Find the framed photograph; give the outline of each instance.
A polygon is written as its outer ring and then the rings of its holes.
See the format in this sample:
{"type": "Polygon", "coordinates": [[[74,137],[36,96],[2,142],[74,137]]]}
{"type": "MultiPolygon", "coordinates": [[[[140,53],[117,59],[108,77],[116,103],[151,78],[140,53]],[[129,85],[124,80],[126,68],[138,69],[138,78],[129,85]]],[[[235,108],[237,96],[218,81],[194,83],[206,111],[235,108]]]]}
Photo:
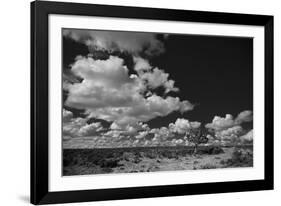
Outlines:
{"type": "Polygon", "coordinates": [[[36,1],[31,3],[31,204],[43,204],[170,196],[264,190],[273,189],[273,16],[146,8],[55,2],[36,1]]]}

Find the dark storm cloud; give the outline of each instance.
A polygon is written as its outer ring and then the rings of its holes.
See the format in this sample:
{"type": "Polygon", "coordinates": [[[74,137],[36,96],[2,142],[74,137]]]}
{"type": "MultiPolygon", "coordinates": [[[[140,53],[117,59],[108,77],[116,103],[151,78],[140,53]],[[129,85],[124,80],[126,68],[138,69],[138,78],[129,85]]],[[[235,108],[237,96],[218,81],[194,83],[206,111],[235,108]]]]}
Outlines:
{"type": "Polygon", "coordinates": [[[144,52],[146,55],[151,56],[158,55],[164,52],[165,50],[163,42],[157,39],[155,34],[151,33],[120,32],[116,31],[115,32],[103,31],[88,30],[70,29],[63,29],[63,35],[67,37],[71,38],[76,41],[81,42],[88,46],[90,50],[103,50],[111,52],[118,51],[123,52],[127,52],[135,55],[144,52]]]}

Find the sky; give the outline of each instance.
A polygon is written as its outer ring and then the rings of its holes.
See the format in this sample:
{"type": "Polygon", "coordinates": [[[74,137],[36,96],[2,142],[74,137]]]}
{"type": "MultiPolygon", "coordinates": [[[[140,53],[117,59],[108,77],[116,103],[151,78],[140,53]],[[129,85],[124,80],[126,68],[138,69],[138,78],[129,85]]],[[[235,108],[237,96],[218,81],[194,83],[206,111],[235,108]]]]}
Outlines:
{"type": "Polygon", "coordinates": [[[190,145],[185,135],[189,130],[201,128],[208,133],[209,144],[221,142],[232,142],[248,143],[252,141],[253,97],[253,43],[252,38],[193,35],[111,31],[63,29],[62,33],[63,57],[63,139],[66,147],[114,147],[190,145]]]}

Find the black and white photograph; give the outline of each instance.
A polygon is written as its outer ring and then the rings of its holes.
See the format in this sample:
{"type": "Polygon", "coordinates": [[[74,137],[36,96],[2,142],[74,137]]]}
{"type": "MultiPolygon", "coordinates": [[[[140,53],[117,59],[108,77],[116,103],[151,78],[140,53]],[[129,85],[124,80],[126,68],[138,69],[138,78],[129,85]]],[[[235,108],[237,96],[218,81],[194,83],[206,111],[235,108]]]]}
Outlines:
{"type": "Polygon", "coordinates": [[[241,37],[177,34],[124,31],[118,31],[62,28],[62,86],[63,90],[62,103],[62,120],[63,176],[117,173],[152,172],[184,170],[221,169],[243,167],[253,167],[253,140],[253,39],[249,37],[241,37]]]}
{"type": "MultiPolygon", "coordinates": [[[[237,192],[232,198],[220,203],[240,204],[233,201],[242,198],[242,191],[274,190],[274,77],[273,73],[274,33],[274,17],[271,13],[229,11],[224,8],[218,9],[204,8],[200,6],[194,10],[189,7],[169,7],[126,5],[108,5],[85,3],[40,1],[33,1],[30,6],[30,129],[30,203],[35,204],[49,204],[131,199],[164,197],[237,192]]],[[[5,87],[10,94],[17,97],[22,93],[8,91],[11,81],[5,87]]],[[[195,196],[194,201],[190,204],[200,204],[201,196],[195,196]]],[[[252,203],[253,197],[246,193],[248,200],[252,203]]],[[[169,203],[165,200],[165,204],[175,204],[174,199],[169,203]]],[[[201,204],[209,204],[210,198],[201,204]]],[[[4,102],[12,102],[8,97],[4,102]]],[[[23,165],[16,164],[18,169],[23,165]]]]}

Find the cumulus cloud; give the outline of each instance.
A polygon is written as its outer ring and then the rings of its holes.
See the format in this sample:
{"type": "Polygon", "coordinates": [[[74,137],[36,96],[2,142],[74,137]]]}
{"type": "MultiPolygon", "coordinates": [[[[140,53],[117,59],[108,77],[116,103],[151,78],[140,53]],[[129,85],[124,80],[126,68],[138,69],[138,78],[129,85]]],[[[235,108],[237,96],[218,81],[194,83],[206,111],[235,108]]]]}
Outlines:
{"type": "Polygon", "coordinates": [[[113,122],[110,127],[110,129],[115,130],[121,130],[121,127],[114,122],[113,122]]]}
{"type": "Polygon", "coordinates": [[[240,136],[240,140],[245,143],[251,143],[253,140],[253,130],[250,130],[249,132],[242,136],[240,136]]]}
{"type": "MultiPolygon", "coordinates": [[[[243,133],[244,131],[241,125],[242,123],[247,122],[251,122],[253,118],[253,116],[252,111],[247,110],[239,113],[235,119],[232,115],[228,114],[224,117],[215,116],[212,121],[212,122],[205,125],[205,127],[211,130],[213,130],[215,137],[223,143],[227,144],[228,143],[232,143],[239,142],[244,139],[248,139],[248,136],[244,135],[245,136],[240,137],[243,133]]],[[[249,140],[251,138],[251,134],[250,132],[249,136],[249,140]]]]}
{"type": "MultiPolygon", "coordinates": [[[[110,127],[112,129],[101,133],[100,137],[97,141],[95,138],[96,144],[95,142],[95,147],[123,147],[156,146],[168,146],[185,145],[189,145],[189,143],[184,135],[176,133],[170,129],[172,128],[166,127],[155,128],[149,129],[148,125],[140,122],[134,126],[130,126],[128,125],[124,128],[119,127],[113,122],[110,127]]],[[[187,121],[189,127],[195,126],[196,128],[199,124],[197,123],[193,125],[192,122],[187,121]]],[[[178,126],[178,123],[172,123],[175,124],[178,126]]]]}
{"type": "Polygon", "coordinates": [[[244,122],[251,122],[253,119],[253,112],[248,110],[244,111],[238,114],[238,115],[235,120],[236,124],[240,124],[244,122]]]}
{"type": "Polygon", "coordinates": [[[137,139],[141,139],[145,138],[148,134],[148,131],[142,131],[138,133],[135,138],[137,139]]]}
{"type": "MultiPolygon", "coordinates": [[[[140,122],[145,122],[160,116],[165,116],[175,111],[185,112],[193,109],[193,105],[187,100],[182,101],[177,97],[170,97],[172,96],[162,97],[153,93],[149,96],[144,96],[144,91],[150,91],[148,87],[139,75],[129,75],[128,70],[124,63],[123,59],[111,55],[108,60],[95,60],[90,57],[78,57],[72,66],[71,71],[76,75],[83,79],[81,82],[68,85],[68,96],[65,102],[65,105],[79,109],[85,109],[87,114],[91,117],[105,120],[111,122],[115,122],[118,126],[133,124],[140,122]]],[[[169,81],[167,78],[163,83],[169,81]]],[[[155,86],[159,86],[162,84],[154,85],[155,86]]]]}
{"type": "Polygon", "coordinates": [[[140,127],[139,130],[146,130],[146,131],[150,130],[149,126],[147,126],[149,125],[141,122],[137,125],[140,127]]]}
{"type": "Polygon", "coordinates": [[[63,136],[69,136],[74,137],[78,136],[78,135],[80,128],[86,125],[86,120],[82,118],[73,118],[66,122],[67,121],[63,121],[63,136]]]}
{"type": "Polygon", "coordinates": [[[242,124],[242,123],[247,122],[251,122],[253,118],[252,111],[251,111],[245,110],[247,111],[241,111],[243,112],[239,113],[235,119],[234,118],[231,114],[226,114],[226,116],[225,117],[215,116],[212,121],[212,122],[205,125],[206,128],[215,130],[216,131],[224,130],[231,127],[242,124]]]}
{"type": "MultiPolygon", "coordinates": [[[[125,125],[120,126],[114,122],[108,127],[112,130],[110,130],[102,134],[106,136],[111,136],[114,138],[118,137],[121,138],[127,138],[132,139],[134,138],[139,139],[143,138],[147,135],[148,135],[150,129],[147,124],[145,124],[141,122],[137,123],[132,126],[133,125],[129,125],[123,126],[125,125]]],[[[112,146],[114,146],[113,144],[112,146]]]]}
{"type": "Polygon", "coordinates": [[[63,140],[71,138],[69,137],[74,137],[89,136],[96,135],[100,133],[100,132],[104,130],[100,122],[94,122],[90,124],[87,123],[87,119],[81,118],[82,117],[73,118],[73,114],[71,112],[64,109],[63,112],[63,140]]]}
{"type": "Polygon", "coordinates": [[[187,132],[192,129],[196,129],[200,127],[201,125],[201,123],[199,122],[190,122],[189,120],[181,118],[179,118],[174,122],[176,123],[170,123],[169,126],[170,131],[181,134],[183,134],[187,132]]]}
{"type": "Polygon", "coordinates": [[[175,82],[172,80],[168,80],[169,74],[165,73],[164,71],[157,68],[155,68],[150,72],[139,72],[139,75],[141,79],[147,83],[147,86],[153,89],[163,86],[165,89],[165,93],[172,91],[176,92],[180,90],[179,89],[173,86],[175,82]]]}
{"type": "Polygon", "coordinates": [[[183,143],[185,142],[181,139],[172,139],[172,143],[178,145],[183,143]]]}
{"type": "Polygon", "coordinates": [[[152,69],[152,67],[148,61],[149,60],[143,59],[144,58],[134,56],[133,59],[135,64],[134,66],[134,70],[138,72],[138,73],[140,72],[151,71],[152,69]]]}
{"type": "Polygon", "coordinates": [[[192,129],[200,127],[200,122],[191,122],[185,119],[177,119],[174,123],[170,123],[168,127],[153,128],[149,130],[144,131],[140,131],[136,137],[139,140],[138,143],[139,146],[169,146],[184,145],[188,145],[190,144],[184,134],[191,129],[192,129]]]}
{"type": "Polygon", "coordinates": [[[212,121],[212,123],[209,123],[204,126],[209,129],[213,129],[217,131],[225,129],[231,127],[235,125],[235,122],[232,115],[228,114],[227,113],[225,117],[223,117],[215,116],[212,121]]]}
{"type": "Polygon", "coordinates": [[[138,74],[139,77],[148,88],[154,89],[162,86],[165,90],[165,93],[174,92],[178,92],[179,90],[178,88],[174,86],[175,82],[174,80],[170,80],[169,78],[169,74],[164,72],[164,71],[156,67],[154,68],[150,65],[148,61],[140,57],[134,57],[135,66],[134,69],[138,74]]]}
{"type": "Polygon", "coordinates": [[[216,136],[220,137],[221,140],[232,141],[236,141],[239,136],[240,136],[243,131],[243,128],[240,126],[235,126],[224,130],[222,130],[216,133],[216,136]]]}
{"type": "Polygon", "coordinates": [[[70,121],[73,116],[73,113],[70,111],[63,109],[63,122],[67,122],[70,121]]]}
{"type": "Polygon", "coordinates": [[[90,136],[99,134],[99,132],[103,131],[103,128],[100,122],[96,122],[89,124],[85,124],[84,126],[80,128],[78,132],[78,136],[90,136]]]}
{"type": "Polygon", "coordinates": [[[63,141],[67,141],[72,139],[72,137],[71,136],[63,135],[62,137],[63,141]]]}
{"type": "Polygon", "coordinates": [[[109,52],[119,51],[122,52],[127,52],[133,54],[138,54],[142,52],[150,56],[158,55],[164,52],[165,48],[163,42],[158,39],[154,33],[134,32],[109,31],[84,30],[74,29],[63,29],[63,35],[72,39],[79,42],[83,43],[88,46],[90,50],[105,50],[109,52]]]}
{"type": "Polygon", "coordinates": [[[154,138],[157,140],[160,140],[161,138],[161,142],[162,142],[166,141],[170,136],[171,138],[171,133],[169,129],[165,127],[160,127],[162,128],[155,128],[151,129],[150,133],[154,134],[154,138]]]}
{"type": "Polygon", "coordinates": [[[122,132],[117,130],[110,130],[108,131],[102,135],[114,138],[117,138],[122,137],[122,132]]]}

